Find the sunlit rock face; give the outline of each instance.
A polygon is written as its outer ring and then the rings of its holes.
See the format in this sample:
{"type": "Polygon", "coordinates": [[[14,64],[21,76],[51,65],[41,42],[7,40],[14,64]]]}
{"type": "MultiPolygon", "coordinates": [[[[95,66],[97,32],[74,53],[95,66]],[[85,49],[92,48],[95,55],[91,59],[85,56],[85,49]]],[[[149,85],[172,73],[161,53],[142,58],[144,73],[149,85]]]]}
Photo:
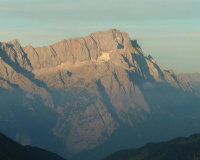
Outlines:
{"type": "MultiPolygon", "coordinates": [[[[36,145],[57,153],[68,158],[78,154],[82,155],[90,155],[91,159],[101,158],[113,151],[124,148],[139,146],[147,142],[163,140],[177,136],[191,134],[200,130],[200,125],[196,124],[199,119],[199,101],[196,94],[187,82],[175,75],[173,71],[166,71],[150,56],[145,55],[140,47],[135,40],[131,40],[128,34],[115,29],[113,29],[103,32],[95,32],[84,38],[76,38],[64,40],[55,44],[48,46],[34,48],[30,45],[22,48],[17,40],[5,43],[0,43],[0,88],[3,97],[1,103],[2,111],[0,114],[0,125],[4,133],[22,143],[26,143],[36,145]],[[86,150],[88,154],[81,154],[86,150]],[[97,151],[100,154],[92,154],[97,151]]],[[[85,156],[85,160],[90,158],[85,156]]]]}

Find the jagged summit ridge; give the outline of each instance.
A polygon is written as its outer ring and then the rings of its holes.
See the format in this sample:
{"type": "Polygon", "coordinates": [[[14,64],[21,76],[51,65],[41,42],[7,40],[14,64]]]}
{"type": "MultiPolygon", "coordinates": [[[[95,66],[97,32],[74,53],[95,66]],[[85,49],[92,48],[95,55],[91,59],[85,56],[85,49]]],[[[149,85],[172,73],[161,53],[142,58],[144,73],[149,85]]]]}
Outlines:
{"type": "Polygon", "coordinates": [[[125,57],[129,56],[128,55],[127,51],[131,52],[135,52],[135,51],[131,44],[131,41],[127,33],[114,29],[110,30],[105,32],[95,32],[84,38],[75,38],[64,40],[58,43],[49,46],[32,48],[34,47],[28,46],[24,47],[24,51],[26,52],[29,59],[33,68],[37,69],[41,68],[54,67],[64,62],[69,62],[74,63],[78,61],[84,62],[82,61],[96,60],[104,53],[116,52],[120,52],[121,54],[125,54],[125,57]]]}
{"type": "MultiPolygon", "coordinates": [[[[103,32],[98,31],[98,32],[93,33],[88,36],[84,38],[76,38],[64,40],[58,43],[49,46],[32,48],[32,46],[27,46],[23,48],[28,58],[33,69],[52,68],[62,65],[66,63],[71,64],[78,62],[84,62],[93,60],[96,61],[100,60],[113,61],[118,64],[125,59],[128,60],[124,64],[128,64],[135,68],[139,72],[145,76],[149,76],[145,73],[140,72],[148,72],[155,77],[155,75],[157,80],[162,81],[161,79],[167,79],[166,77],[161,77],[157,70],[158,69],[153,69],[155,65],[159,68],[160,72],[164,73],[165,71],[159,66],[156,63],[152,57],[148,58],[142,51],[136,40],[132,41],[129,36],[126,32],[121,32],[117,29],[110,29],[110,30],[103,32]],[[151,70],[147,71],[142,71],[140,67],[141,63],[146,63],[142,62],[136,60],[140,57],[144,57],[148,66],[151,70]]],[[[168,81],[171,80],[168,75],[168,81]]]]}

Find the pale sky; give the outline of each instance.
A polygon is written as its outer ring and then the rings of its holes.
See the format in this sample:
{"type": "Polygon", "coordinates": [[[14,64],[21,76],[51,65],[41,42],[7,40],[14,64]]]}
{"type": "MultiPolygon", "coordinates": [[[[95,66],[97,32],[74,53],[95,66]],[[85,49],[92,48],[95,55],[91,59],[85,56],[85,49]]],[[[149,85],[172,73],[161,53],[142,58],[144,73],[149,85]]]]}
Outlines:
{"type": "Polygon", "coordinates": [[[151,54],[157,63],[165,69],[173,69],[177,73],[184,72],[189,73],[196,72],[200,72],[200,0],[0,0],[0,42],[11,41],[9,40],[18,39],[22,46],[30,44],[35,47],[39,46],[48,45],[58,42],[64,39],[76,37],[84,37],[93,32],[99,31],[105,31],[111,28],[119,29],[128,33],[133,40],[137,40],[146,55],[151,54]]]}

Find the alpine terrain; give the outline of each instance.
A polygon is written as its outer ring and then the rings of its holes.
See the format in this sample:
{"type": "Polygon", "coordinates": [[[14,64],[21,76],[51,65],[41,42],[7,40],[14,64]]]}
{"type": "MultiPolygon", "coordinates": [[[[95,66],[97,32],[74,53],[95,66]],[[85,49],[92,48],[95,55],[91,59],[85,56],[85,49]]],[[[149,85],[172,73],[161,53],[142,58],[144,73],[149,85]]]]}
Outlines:
{"type": "Polygon", "coordinates": [[[35,48],[29,45],[23,48],[17,40],[0,43],[0,131],[23,145],[30,145],[40,147],[58,154],[66,158],[76,160],[85,159],[89,160],[100,159],[120,149],[139,147],[150,141],[156,142],[166,140],[180,136],[187,136],[195,133],[200,132],[200,100],[198,95],[191,87],[188,83],[178,76],[171,70],[165,70],[150,56],[145,55],[136,40],[131,40],[128,34],[115,29],[113,29],[103,32],[99,31],[91,34],[84,38],[76,38],[64,40],[53,45],[35,48]]]}

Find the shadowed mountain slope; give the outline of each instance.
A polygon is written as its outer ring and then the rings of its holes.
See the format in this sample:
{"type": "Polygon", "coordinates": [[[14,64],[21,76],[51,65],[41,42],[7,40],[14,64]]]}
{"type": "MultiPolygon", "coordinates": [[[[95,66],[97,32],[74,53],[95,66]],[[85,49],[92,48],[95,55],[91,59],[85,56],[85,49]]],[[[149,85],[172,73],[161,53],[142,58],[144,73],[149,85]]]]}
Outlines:
{"type": "Polygon", "coordinates": [[[149,143],[142,147],[137,149],[132,149],[122,150],[115,153],[111,155],[106,158],[103,159],[106,160],[196,160],[200,158],[200,134],[196,134],[186,138],[181,137],[169,141],[157,143],[149,143]]]}
{"type": "Polygon", "coordinates": [[[1,133],[0,134],[0,159],[3,160],[65,160],[65,159],[55,154],[39,148],[35,147],[27,146],[23,146],[15,142],[1,133]]]}

